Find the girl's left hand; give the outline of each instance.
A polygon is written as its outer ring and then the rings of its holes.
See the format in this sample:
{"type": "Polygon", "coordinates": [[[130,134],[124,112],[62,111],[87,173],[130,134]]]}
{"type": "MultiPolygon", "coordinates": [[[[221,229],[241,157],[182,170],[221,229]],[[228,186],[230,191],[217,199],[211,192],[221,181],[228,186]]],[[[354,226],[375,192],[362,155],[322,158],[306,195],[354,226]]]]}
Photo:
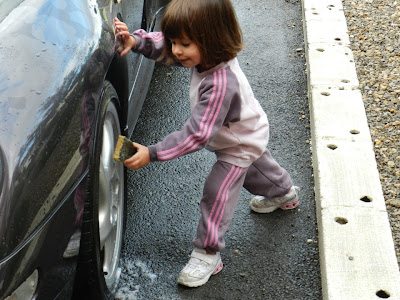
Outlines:
{"type": "Polygon", "coordinates": [[[149,164],[150,162],[150,155],[148,147],[141,145],[137,143],[133,143],[134,147],[137,149],[137,153],[128,159],[124,161],[124,165],[128,168],[133,170],[137,170],[149,164]]]}

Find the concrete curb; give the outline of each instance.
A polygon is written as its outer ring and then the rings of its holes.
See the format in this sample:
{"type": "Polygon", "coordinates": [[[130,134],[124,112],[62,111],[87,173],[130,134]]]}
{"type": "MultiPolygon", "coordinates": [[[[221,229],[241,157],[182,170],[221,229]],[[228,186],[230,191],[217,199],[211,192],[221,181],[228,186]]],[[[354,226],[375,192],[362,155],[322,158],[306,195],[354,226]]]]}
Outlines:
{"type": "Polygon", "coordinates": [[[319,247],[323,296],[325,300],[338,299],[342,300],[353,299],[400,299],[400,274],[395,253],[392,235],[378,172],[370,134],[357,76],[349,39],[346,21],[341,0],[302,0],[303,20],[306,49],[308,80],[308,90],[312,137],[312,145],[316,204],[319,235],[319,247]]]}

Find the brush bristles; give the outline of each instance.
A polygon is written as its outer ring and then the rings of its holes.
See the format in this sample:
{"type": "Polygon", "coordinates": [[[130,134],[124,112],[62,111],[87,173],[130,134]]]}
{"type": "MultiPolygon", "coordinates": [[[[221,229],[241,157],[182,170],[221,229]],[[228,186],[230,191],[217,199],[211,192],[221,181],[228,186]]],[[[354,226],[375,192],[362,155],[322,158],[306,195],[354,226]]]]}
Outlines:
{"type": "Polygon", "coordinates": [[[113,159],[117,161],[121,161],[122,162],[134,155],[137,151],[134,147],[132,141],[125,137],[120,135],[117,142],[113,156],[113,159]]]}

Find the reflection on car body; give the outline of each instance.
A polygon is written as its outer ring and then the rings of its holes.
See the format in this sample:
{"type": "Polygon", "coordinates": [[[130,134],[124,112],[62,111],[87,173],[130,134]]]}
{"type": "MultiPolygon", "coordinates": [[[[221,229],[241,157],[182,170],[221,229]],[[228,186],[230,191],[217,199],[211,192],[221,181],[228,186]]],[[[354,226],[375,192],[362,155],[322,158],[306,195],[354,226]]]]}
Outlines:
{"type": "MultiPolygon", "coordinates": [[[[141,78],[129,84],[127,60],[118,56],[111,22],[115,16],[124,17],[124,1],[102,0],[36,0],[14,1],[0,0],[0,228],[0,299],[70,299],[72,291],[80,299],[112,299],[119,279],[119,257],[122,245],[125,211],[125,168],[111,159],[114,143],[119,134],[130,135],[137,120],[127,116],[133,107],[140,108],[149,84],[154,63],[145,61],[135,66],[130,76],[141,78]]],[[[142,1],[136,4],[143,8],[137,18],[139,25],[150,30],[155,24],[156,14],[166,1],[142,1]]]]}

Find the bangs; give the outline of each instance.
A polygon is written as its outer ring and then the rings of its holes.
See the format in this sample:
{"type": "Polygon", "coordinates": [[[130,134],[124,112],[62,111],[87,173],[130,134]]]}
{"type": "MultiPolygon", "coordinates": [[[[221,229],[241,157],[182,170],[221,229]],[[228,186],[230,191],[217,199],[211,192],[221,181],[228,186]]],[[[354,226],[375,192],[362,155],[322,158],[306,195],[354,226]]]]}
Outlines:
{"type": "Polygon", "coordinates": [[[161,29],[163,33],[166,40],[183,38],[184,34],[185,34],[192,39],[192,36],[190,28],[190,17],[187,10],[184,5],[177,7],[170,7],[167,13],[163,17],[161,25],[161,29]]]}

